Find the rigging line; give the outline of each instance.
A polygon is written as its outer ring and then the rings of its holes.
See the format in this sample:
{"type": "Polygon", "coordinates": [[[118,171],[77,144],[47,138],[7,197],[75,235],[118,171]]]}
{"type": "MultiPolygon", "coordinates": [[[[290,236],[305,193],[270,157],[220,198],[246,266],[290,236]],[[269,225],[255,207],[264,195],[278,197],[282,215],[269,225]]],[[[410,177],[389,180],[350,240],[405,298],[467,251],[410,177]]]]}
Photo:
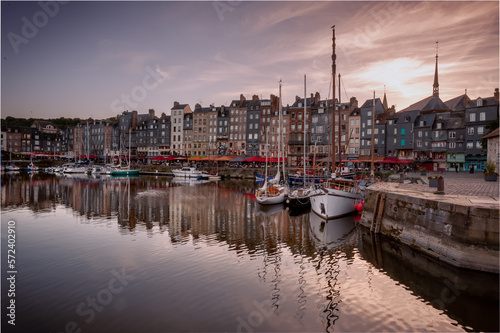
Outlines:
{"type": "Polygon", "coordinates": [[[345,84],[343,80],[343,77],[341,77],[342,84],[342,88],[343,87],[346,98],[346,100],[350,100],[349,99],[347,92],[345,88],[345,84]]]}

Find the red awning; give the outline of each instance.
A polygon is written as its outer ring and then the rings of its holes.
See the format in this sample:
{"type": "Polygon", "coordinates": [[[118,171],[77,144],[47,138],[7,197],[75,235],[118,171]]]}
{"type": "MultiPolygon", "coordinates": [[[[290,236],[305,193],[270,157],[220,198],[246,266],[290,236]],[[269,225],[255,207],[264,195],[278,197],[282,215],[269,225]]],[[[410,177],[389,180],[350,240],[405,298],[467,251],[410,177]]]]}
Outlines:
{"type": "Polygon", "coordinates": [[[167,157],[159,156],[155,157],[150,159],[155,161],[159,160],[167,160],[167,157]]]}
{"type": "Polygon", "coordinates": [[[252,157],[245,159],[244,162],[265,162],[265,158],[263,158],[256,156],[252,156],[252,157]]]}
{"type": "Polygon", "coordinates": [[[397,164],[398,163],[398,159],[396,158],[386,158],[382,161],[382,163],[386,163],[397,164]]]}
{"type": "Polygon", "coordinates": [[[408,159],[398,159],[398,162],[397,163],[405,164],[409,164],[413,162],[412,160],[408,159]]]}

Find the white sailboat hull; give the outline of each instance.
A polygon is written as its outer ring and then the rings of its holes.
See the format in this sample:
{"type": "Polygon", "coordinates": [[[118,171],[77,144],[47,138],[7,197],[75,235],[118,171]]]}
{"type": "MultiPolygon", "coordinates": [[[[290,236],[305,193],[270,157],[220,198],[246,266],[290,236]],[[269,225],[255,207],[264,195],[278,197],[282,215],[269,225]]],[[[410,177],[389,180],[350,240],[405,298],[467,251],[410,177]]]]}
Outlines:
{"type": "Polygon", "coordinates": [[[284,203],[287,195],[287,191],[286,187],[280,186],[277,187],[273,186],[268,187],[267,184],[262,188],[257,190],[256,193],[256,199],[259,204],[264,205],[271,205],[275,204],[284,203]]]}
{"type": "Polygon", "coordinates": [[[260,196],[256,196],[256,199],[259,204],[264,205],[270,205],[282,203],[285,201],[285,193],[283,190],[282,192],[275,196],[265,196],[267,195],[260,196]]]}
{"type": "Polygon", "coordinates": [[[344,216],[352,213],[356,211],[356,204],[361,201],[361,193],[355,193],[329,188],[322,188],[314,191],[310,198],[312,212],[325,219],[332,219],[344,216]]]}

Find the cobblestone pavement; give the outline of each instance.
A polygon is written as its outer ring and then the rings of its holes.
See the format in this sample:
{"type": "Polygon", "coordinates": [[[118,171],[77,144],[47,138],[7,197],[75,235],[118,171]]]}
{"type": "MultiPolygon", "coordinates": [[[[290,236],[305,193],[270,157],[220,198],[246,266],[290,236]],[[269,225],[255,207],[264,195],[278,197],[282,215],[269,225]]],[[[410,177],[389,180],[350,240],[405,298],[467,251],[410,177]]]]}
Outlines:
{"type": "MultiPolygon", "coordinates": [[[[436,174],[444,177],[444,189],[445,195],[459,195],[475,197],[489,197],[499,200],[500,186],[500,181],[493,182],[483,180],[485,175],[481,172],[476,172],[472,174],[468,172],[461,172],[457,173],[453,172],[436,173],[436,174]]],[[[428,181],[427,176],[421,176],[419,172],[407,173],[407,178],[416,178],[420,177],[426,184],[407,184],[401,185],[415,191],[428,192],[435,192],[437,188],[428,186],[428,181]]],[[[427,175],[433,175],[434,173],[430,172],[427,175]]]]}

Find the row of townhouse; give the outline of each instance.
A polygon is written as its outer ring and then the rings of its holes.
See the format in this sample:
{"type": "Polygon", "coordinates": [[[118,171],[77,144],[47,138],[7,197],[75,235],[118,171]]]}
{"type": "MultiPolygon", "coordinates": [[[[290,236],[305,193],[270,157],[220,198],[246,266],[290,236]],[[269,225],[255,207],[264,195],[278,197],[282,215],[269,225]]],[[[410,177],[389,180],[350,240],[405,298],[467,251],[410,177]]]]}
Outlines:
{"type": "Polygon", "coordinates": [[[331,155],[330,141],[334,135],[336,155],[344,160],[358,163],[371,161],[372,151],[376,162],[397,163],[414,163],[429,169],[448,169],[456,165],[462,170],[468,170],[472,164],[477,169],[482,169],[486,161],[486,154],[481,145],[481,138],[486,134],[485,125],[498,118],[498,88],[493,97],[470,100],[466,94],[443,102],[436,93],[398,112],[392,107],[388,107],[386,94],[382,101],[378,98],[368,100],[359,108],[355,96],[347,103],[336,103],[335,128],[331,129],[333,100],[322,100],[318,92],[307,98],[296,97],[294,104],[283,107],[281,122],[283,130],[280,135],[279,99],[273,94],[267,99],[261,99],[255,94],[249,101],[242,95],[228,106],[216,106],[203,107],[197,103],[192,111],[189,105],[175,102],[170,115],[161,114],[159,118],[151,108],[147,114],[140,114],[136,111],[124,111],[116,122],[107,120],[87,120],[62,132],[49,122],[36,121],[31,128],[11,127],[2,127],[2,150],[10,152],[29,152],[66,153],[74,155],[116,156],[130,153],[133,158],[145,160],[156,156],[179,155],[197,156],[228,155],[264,156],[268,149],[271,156],[277,156],[279,142],[283,140],[289,165],[297,165],[302,159],[305,147],[307,156],[316,155],[317,159],[331,155]]]}

